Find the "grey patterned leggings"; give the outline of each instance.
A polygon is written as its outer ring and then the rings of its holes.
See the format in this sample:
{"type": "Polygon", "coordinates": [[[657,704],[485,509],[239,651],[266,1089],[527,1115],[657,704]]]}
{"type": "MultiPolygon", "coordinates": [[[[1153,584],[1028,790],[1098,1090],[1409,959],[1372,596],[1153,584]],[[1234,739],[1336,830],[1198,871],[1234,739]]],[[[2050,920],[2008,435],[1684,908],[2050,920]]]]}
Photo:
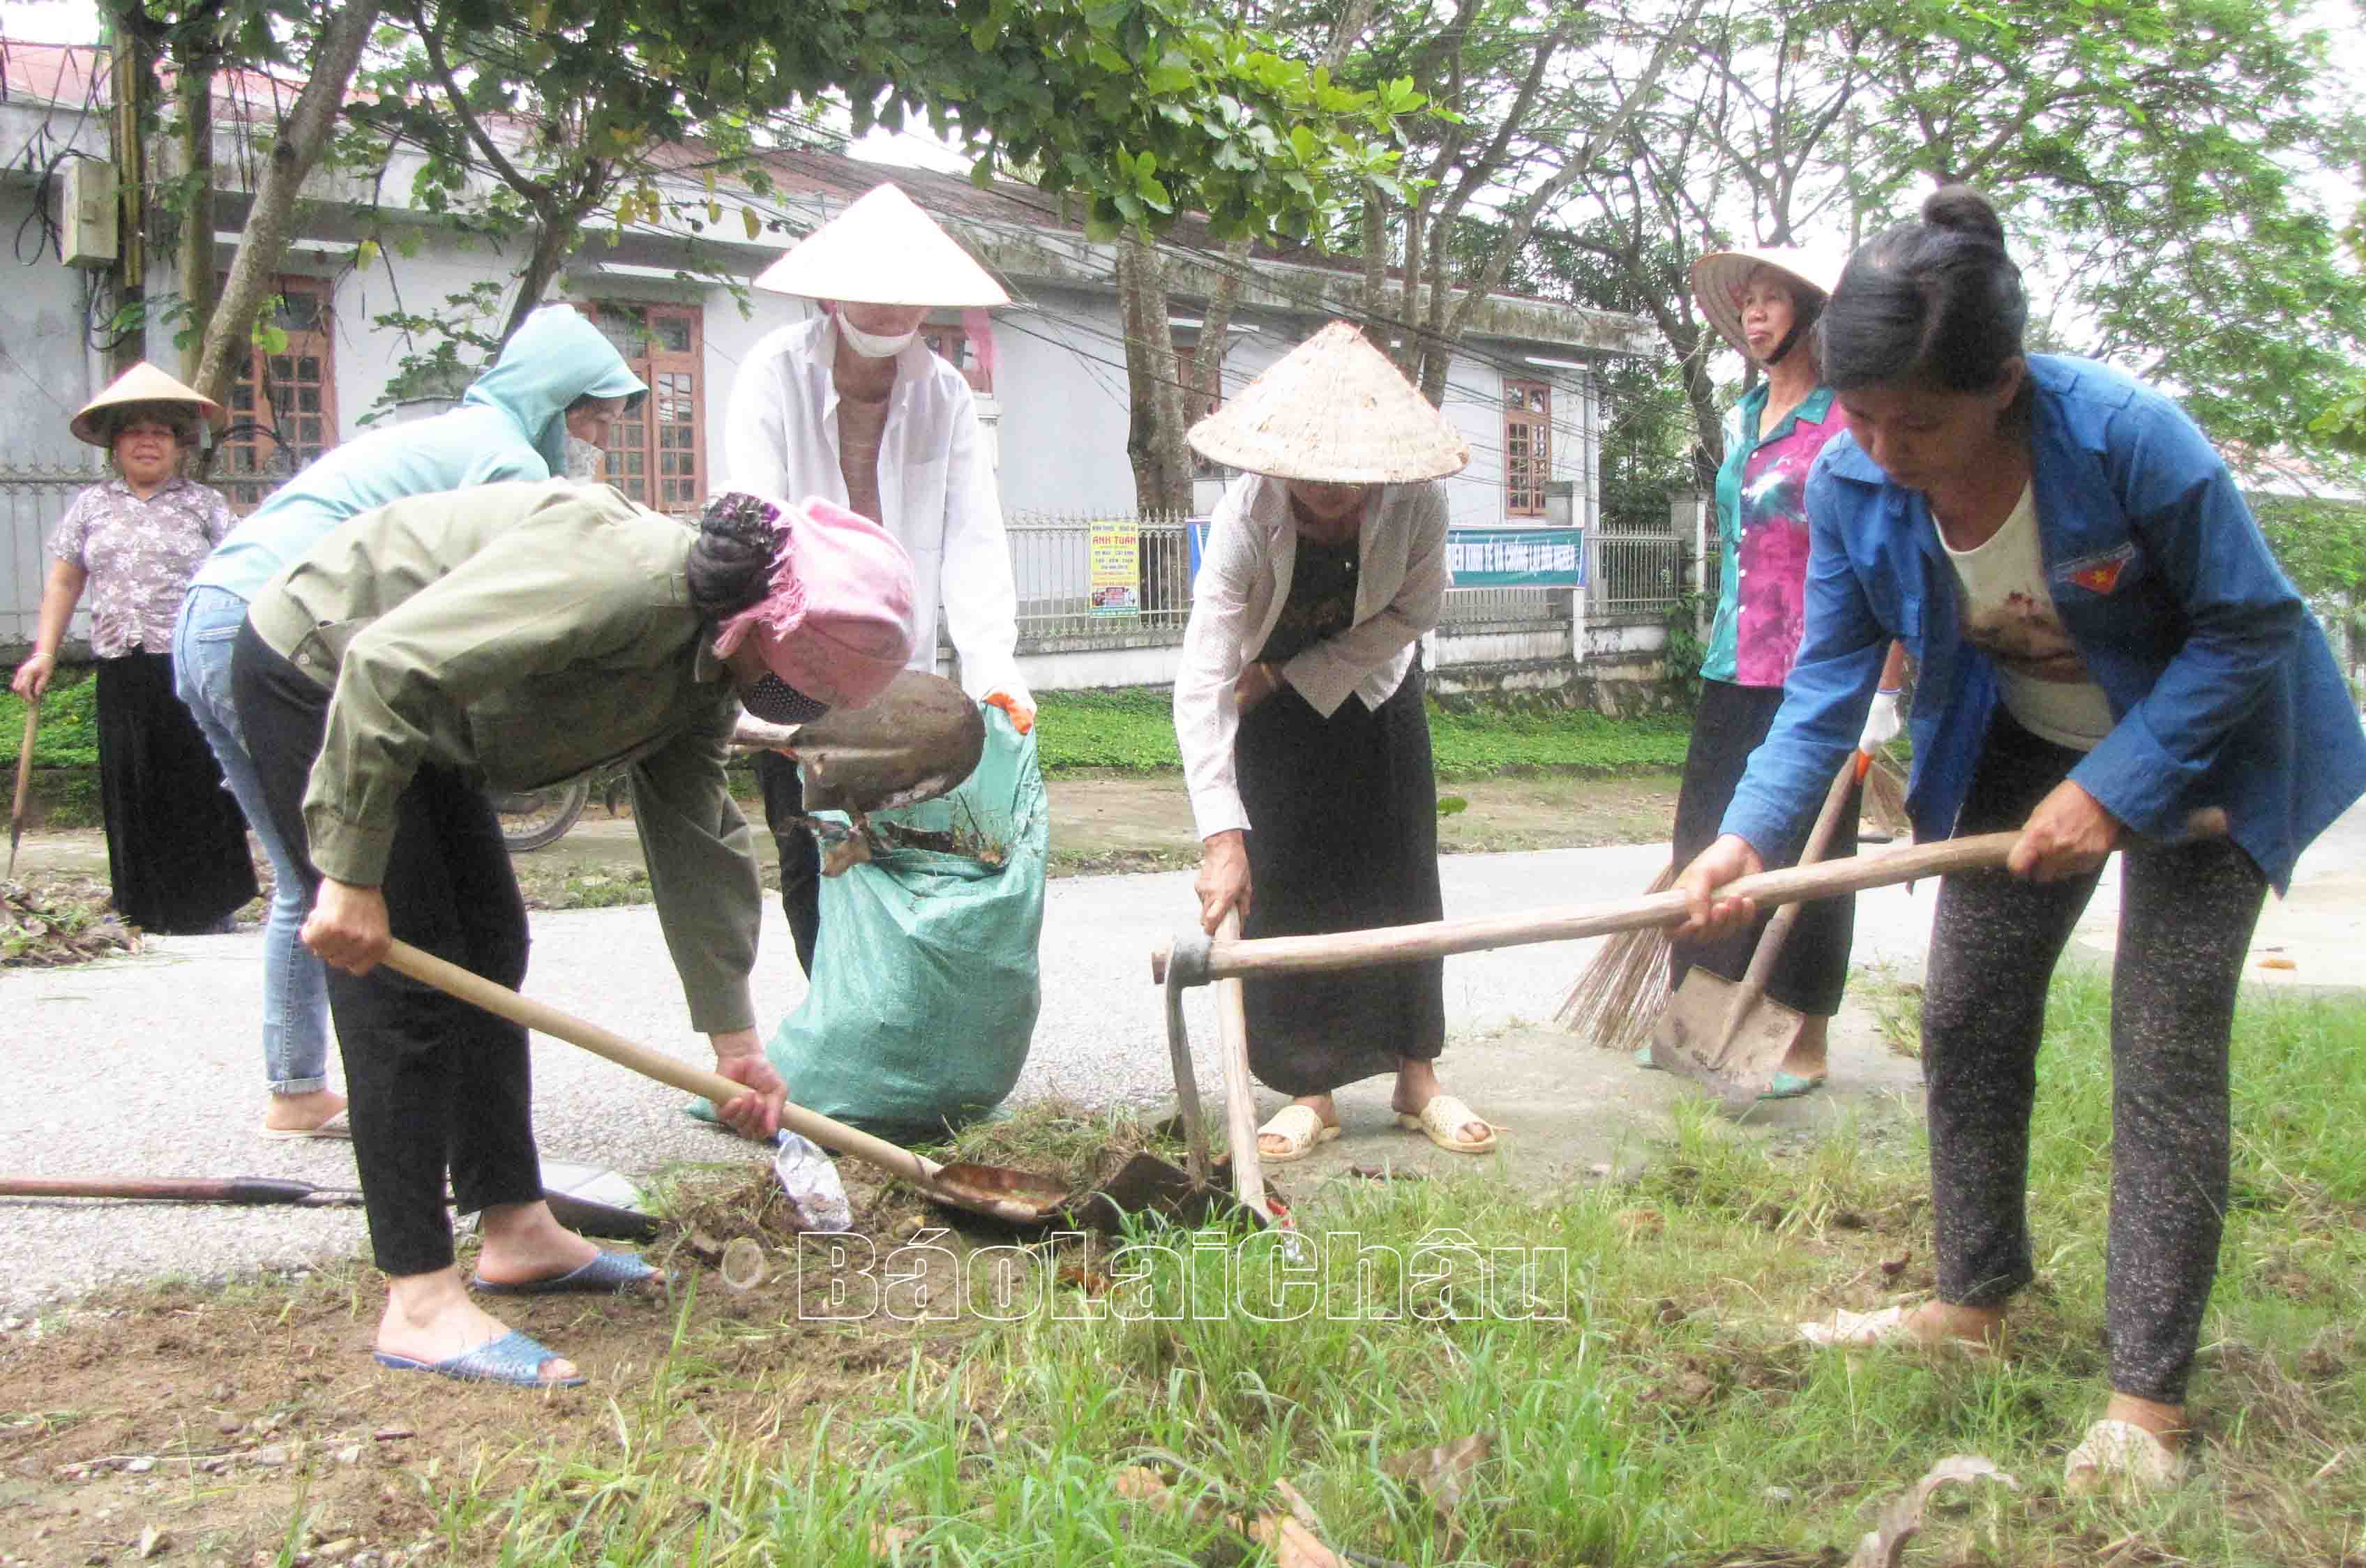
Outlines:
{"type": "MultiPolygon", "coordinates": [[[[2169,845],[2132,843],[2123,851],[2123,901],[2112,989],[2113,1139],[2106,1292],[2110,1379],[2114,1391],[2162,1403],[2181,1404],[2217,1262],[2230,1162],[2229,1032],[2241,966],[2264,899],[2265,881],[2248,854],[2225,839],[2169,845]]],[[[2025,1202],[2029,1132],[2048,980],[2101,874],[2047,885],[2019,881],[2000,871],[1942,879],[1922,1014],[1940,1299],[1953,1304],[1996,1308],[2034,1278],[2025,1202]]],[[[2016,828],[2080,757],[2031,734],[1998,711],[1956,830],[1965,835],[2016,828]]]]}

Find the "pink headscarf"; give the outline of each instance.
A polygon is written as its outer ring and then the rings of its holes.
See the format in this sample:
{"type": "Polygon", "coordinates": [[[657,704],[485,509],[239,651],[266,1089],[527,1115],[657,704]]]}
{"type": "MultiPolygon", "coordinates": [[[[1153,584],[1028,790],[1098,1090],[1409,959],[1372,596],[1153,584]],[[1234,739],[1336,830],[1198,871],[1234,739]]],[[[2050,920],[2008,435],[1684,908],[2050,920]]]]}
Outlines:
{"type": "Polygon", "coordinates": [[[783,538],[766,598],[722,622],[715,637],[716,653],[727,657],[750,635],[771,672],[806,694],[833,706],[860,707],[875,698],[905,665],[912,650],[913,569],[907,553],[885,530],[868,519],[817,496],[795,508],[779,504],[783,538]]]}

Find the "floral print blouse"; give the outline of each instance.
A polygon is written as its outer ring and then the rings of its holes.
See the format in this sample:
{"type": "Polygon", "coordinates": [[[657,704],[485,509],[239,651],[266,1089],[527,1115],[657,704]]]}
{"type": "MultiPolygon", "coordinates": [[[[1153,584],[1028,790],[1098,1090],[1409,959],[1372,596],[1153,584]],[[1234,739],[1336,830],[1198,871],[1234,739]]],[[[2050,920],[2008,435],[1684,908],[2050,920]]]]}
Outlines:
{"type": "Polygon", "coordinates": [[[78,566],[89,574],[84,600],[91,612],[91,651],[102,659],[140,651],[168,655],[180,605],[191,577],[236,524],[223,497],[215,490],[175,476],[144,502],[118,476],[84,491],[72,504],[49,541],[53,558],[78,566]]]}
{"type": "Polygon", "coordinates": [[[1801,642],[1809,536],[1804,493],[1809,470],[1826,441],[1844,427],[1830,388],[1819,388],[1769,434],[1759,430],[1769,389],[1763,380],[1742,399],[1716,487],[1721,548],[1720,595],[1702,670],[1703,677],[1749,686],[1782,686],[1801,642]]]}

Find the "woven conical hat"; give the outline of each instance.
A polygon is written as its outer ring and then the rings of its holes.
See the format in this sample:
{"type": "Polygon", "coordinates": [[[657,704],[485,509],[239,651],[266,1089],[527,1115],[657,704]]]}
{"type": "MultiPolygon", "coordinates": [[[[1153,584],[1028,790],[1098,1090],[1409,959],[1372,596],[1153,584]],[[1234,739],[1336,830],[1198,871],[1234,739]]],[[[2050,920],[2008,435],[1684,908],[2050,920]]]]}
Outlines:
{"type": "Polygon", "coordinates": [[[1469,444],[1385,356],[1346,321],[1332,321],[1189,431],[1189,444],[1211,461],[1273,477],[1344,483],[1396,483],[1440,478],[1459,471],[1470,459],[1469,444]]]}
{"type": "Polygon", "coordinates": [[[1742,326],[1741,298],[1752,274],[1761,267],[1770,268],[1827,300],[1837,285],[1844,259],[1820,251],[1791,247],[1763,247],[1714,252],[1700,256],[1692,266],[1691,275],[1695,300],[1718,333],[1747,359],[1752,355],[1742,326]]]}
{"type": "Polygon", "coordinates": [[[952,308],[989,308],[1010,304],[1009,296],[979,264],[895,185],[882,185],[870,191],[793,247],[755,279],[755,287],[772,292],[841,302],[952,308]]]}
{"type": "Polygon", "coordinates": [[[218,434],[226,428],[230,419],[224,408],[144,360],[131,367],[75,414],[70,423],[70,431],[78,440],[102,448],[111,446],[109,438],[96,428],[96,417],[110,408],[141,403],[186,403],[218,434]]]}

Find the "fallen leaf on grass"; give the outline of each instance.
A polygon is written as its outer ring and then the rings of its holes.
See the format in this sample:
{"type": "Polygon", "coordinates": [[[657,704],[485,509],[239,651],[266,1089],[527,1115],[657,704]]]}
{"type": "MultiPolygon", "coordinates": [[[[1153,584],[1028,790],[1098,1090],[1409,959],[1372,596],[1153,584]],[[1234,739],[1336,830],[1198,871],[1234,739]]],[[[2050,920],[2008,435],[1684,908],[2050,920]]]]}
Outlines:
{"type": "Polygon", "coordinates": [[[1448,1443],[1399,1455],[1382,1462],[1383,1472],[1419,1487],[1441,1511],[1450,1510],[1460,1504],[1472,1472],[1492,1453],[1492,1438],[1482,1434],[1474,1434],[1448,1443]]]}
{"type": "Polygon", "coordinates": [[[1886,1506],[1874,1529],[1863,1538],[1847,1568],[1897,1568],[1905,1547],[1923,1527],[1923,1511],[1932,1493],[1951,1483],[1988,1479],[2000,1481],[2009,1490],[2020,1490],[2015,1479],[1981,1455],[1955,1455],[1939,1461],[1915,1485],[1886,1506]]]}
{"type": "Polygon", "coordinates": [[[911,1527],[874,1523],[871,1527],[870,1550],[873,1556],[886,1562],[895,1560],[901,1549],[918,1540],[922,1532],[911,1527]]]}
{"type": "Polygon", "coordinates": [[[1060,1269],[1055,1280],[1059,1285],[1078,1290],[1089,1299],[1097,1299],[1106,1295],[1112,1282],[1106,1273],[1074,1265],[1060,1269]]]}
{"type": "MultiPolygon", "coordinates": [[[[1325,1546],[1303,1517],[1287,1517],[1270,1513],[1259,1513],[1247,1518],[1231,1513],[1221,1516],[1226,1527],[1270,1550],[1279,1568],[1349,1568],[1348,1562],[1325,1546]]],[[[1141,1465],[1120,1469],[1111,1478],[1111,1488],[1121,1498],[1148,1503],[1164,1509],[1181,1506],[1170,1486],[1157,1472],[1141,1465]]],[[[1303,1499],[1284,1483],[1279,1486],[1295,1514],[1305,1507],[1303,1499]]],[[[1219,1509],[1203,1503],[1190,1509],[1193,1517],[1203,1519],[1218,1517],[1219,1509]]]]}

